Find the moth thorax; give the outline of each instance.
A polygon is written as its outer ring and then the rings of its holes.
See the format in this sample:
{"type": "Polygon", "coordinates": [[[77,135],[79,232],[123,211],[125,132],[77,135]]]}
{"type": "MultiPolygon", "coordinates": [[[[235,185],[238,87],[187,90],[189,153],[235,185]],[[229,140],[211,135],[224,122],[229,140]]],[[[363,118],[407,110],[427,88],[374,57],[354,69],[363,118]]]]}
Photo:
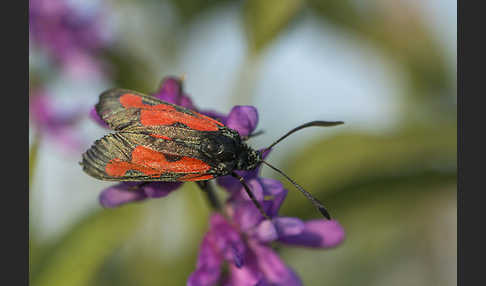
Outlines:
{"type": "Polygon", "coordinates": [[[241,170],[252,170],[256,168],[261,162],[262,161],[261,154],[260,152],[255,150],[251,148],[245,144],[243,144],[243,147],[238,159],[238,163],[237,164],[236,169],[241,170]]]}

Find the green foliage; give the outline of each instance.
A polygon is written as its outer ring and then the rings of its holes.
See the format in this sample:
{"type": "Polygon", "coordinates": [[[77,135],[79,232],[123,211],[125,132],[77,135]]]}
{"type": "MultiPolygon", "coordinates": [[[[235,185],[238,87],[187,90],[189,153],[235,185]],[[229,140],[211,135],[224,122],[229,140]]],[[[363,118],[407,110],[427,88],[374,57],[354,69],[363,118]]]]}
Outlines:
{"type": "Polygon", "coordinates": [[[109,257],[120,248],[135,231],[140,218],[141,211],[143,206],[139,205],[132,205],[111,210],[98,210],[93,212],[76,224],[58,241],[54,241],[51,247],[47,247],[48,251],[44,251],[44,257],[36,259],[38,268],[31,272],[31,284],[37,286],[50,285],[48,286],[65,285],[76,286],[91,285],[91,281],[100,267],[105,261],[109,257]]]}
{"type": "Polygon", "coordinates": [[[252,53],[255,54],[259,52],[280,34],[285,31],[285,29],[302,9],[303,5],[303,0],[269,0],[265,1],[253,0],[245,1],[244,12],[244,22],[247,33],[249,46],[252,53]]]}
{"type": "MultiPolygon", "coordinates": [[[[430,182],[440,184],[443,179],[455,180],[456,172],[456,154],[457,144],[456,137],[457,131],[455,126],[443,126],[439,128],[429,128],[414,126],[398,131],[394,134],[377,135],[354,133],[342,134],[332,138],[315,142],[293,156],[285,168],[299,182],[305,182],[305,187],[315,193],[337,210],[341,208],[340,204],[346,205],[368,196],[394,195],[386,187],[403,183],[415,183],[420,191],[420,183],[426,184],[430,182]],[[372,189],[365,192],[363,188],[372,189]]],[[[305,201],[295,192],[290,192],[291,201],[300,201],[293,207],[306,209],[305,201]]]]}
{"type": "Polygon", "coordinates": [[[116,254],[108,258],[99,269],[92,274],[97,276],[90,284],[102,286],[114,285],[121,286],[138,285],[136,286],[179,285],[184,284],[188,276],[194,271],[201,241],[208,227],[209,207],[203,194],[195,184],[188,183],[164,199],[146,201],[142,203],[144,207],[144,216],[137,228],[137,233],[128,240],[124,255],[116,254]],[[184,234],[184,246],[175,255],[173,251],[167,250],[167,245],[174,245],[174,237],[179,237],[184,234]],[[183,221],[172,219],[177,216],[171,206],[178,203],[183,202],[183,208],[176,211],[183,214],[183,221]],[[165,229],[165,233],[161,233],[160,228],[165,229]]]}
{"type": "MultiPolygon", "coordinates": [[[[404,183],[394,186],[387,186],[388,195],[382,192],[382,196],[361,196],[347,202],[347,207],[340,203],[337,218],[346,230],[346,239],[340,247],[329,251],[283,248],[283,256],[289,264],[293,266],[301,276],[305,285],[315,285],[324,281],[330,285],[376,285],[378,281],[392,281],[394,285],[454,285],[451,281],[441,281],[443,274],[437,271],[439,261],[454,261],[456,237],[454,231],[457,225],[455,218],[455,202],[456,190],[454,181],[450,179],[438,184],[424,185],[419,182],[411,180],[408,186],[404,183]],[[451,249],[443,249],[445,245],[451,249]]],[[[374,188],[368,188],[367,192],[373,192],[374,188]]]]}
{"type": "Polygon", "coordinates": [[[218,4],[222,4],[226,2],[231,2],[226,0],[205,0],[207,1],[199,0],[169,0],[174,6],[180,16],[183,23],[186,23],[191,21],[201,13],[218,4]]]}
{"type": "Polygon", "coordinates": [[[103,57],[104,59],[109,62],[112,67],[111,78],[116,86],[142,91],[148,93],[154,90],[153,82],[154,76],[151,75],[146,63],[139,57],[130,53],[130,52],[119,49],[104,50],[103,57]]]}
{"type": "MultiPolygon", "coordinates": [[[[390,275],[403,275],[390,281],[407,281],[414,285],[445,285],[437,265],[454,256],[446,248],[455,245],[453,234],[443,233],[454,228],[454,206],[457,177],[457,128],[454,122],[456,106],[452,99],[455,92],[455,72],[446,62],[444,51],[418,12],[404,1],[298,0],[250,0],[239,2],[250,55],[243,64],[240,79],[233,94],[251,96],[259,73],[260,54],[277,38],[283,36],[298,18],[311,15],[322,19],[322,25],[332,25],[373,46],[402,68],[406,86],[402,92],[404,104],[402,122],[407,126],[380,135],[350,131],[305,145],[296,153],[290,152],[282,169],[322,201],[345,228],[347,238],[343,245],[332,251],[280,248],[285,261],[292,266],[307,285],[385,285],[390,275]],[[409,264],[421,269],[407,270],[409,264]],[[306,8],[313,13],[303,13],[306,8]]],[[[35,228],[30,226],[30,264],[31,284],[35,286],[128,285],[183,285],[195,266],[199,244],[207,228],[208,207],[201,193],[192,183],[163,199],[111,209],[92,211],[73,226],[60,238],[45,243],[40,241],[35,228]],[[185,227],[193,230],[183,253],[172,258],[154,251],[154,244],[165,245],[164,237],[149,232],[151,243],[140,243],[140,225],[154,218],[161,224],[176,226],[161,213],[178,196],[184,200],[185,227]],[[136,247],[122,248],[133,241],[136,247]]],[[[106,50],[101,58],[110,63],[114,85],[150,93],[155,90],[159,75],[153,74],[150,63],[124,46],[106,50]]],[[[170,0],[179,18],[180,26],[170,27],[169,32],[184,33],[188,24],[209,9],[232,2],[221,0],[202,1],[170,0]]],[[[306,199],[289,184],[285,184],[290,193],[280,213],[305,219],[316,218],[319,214],[306,199]]],[[[35,170],[39,142],[35,136],[29,152],[29,186],[35,170]]],[[[177,40],[169,48],[174,55],[182,48],[177,40]]],[[[41,81],[46,75],[33,74],[33,79],[41,81]]],[[[175,63],[166,52],[167,62],[175,63]]]]}
{"type": "Polygon", "coordinates": [[[437,102],[431,102],[431,98],[444,97],[452,97],[455,93],[454,87],[455,75],[445,61],[445,57],[443,49],[424,21],[421,14],[413,4],[409,4],[398,1],[366,1],[366,3],[359,3],[355,1],[343,0],[309,0],[309,5],[314,11],[318,12],[325,21],[323,24],[331,23],[354,33],[365,41],[373,43],[392,59],[402,64],[408,78],[411,98],[419,101],[420,106],[431,108],[437,107],[437,102]]]}
{"type": "Polygon", "coordinates": [[[40,142],[40,137],[38,134],[34,135],[33,141],[30,147],[29,154],[29,190],[32,183],[34,171],[35,171],[35,167],[37,162],[39,146],[40,142]]]}
{"type": "MultiPolygon", "coordinates": [[[[454,214],[457,178],[456,155],[456,126],[443,126],[436,128],[410,126],[393,134],[376,135],[357,133],[346,133],[327,139],[319,140],[305,147],[289,159],[285,170],[308,190],[314,194],[329,208],[331,215],[341,223],[346,231],[346,242],[333,251],[317,251],[283,248],[283,256],[301,275],[306,286],[324,282],[331,285],[375,285],[377,281],[413,281],[415,285],[443,285],[443,274],[437,270],[437,261],[454,260],[455,250],[437,251],[437,235],[448,245],[455,245],[455,233],[451,237],[446,234],[454,230],[457,223],[454,214]],[[412,267],[412,273],[426,272],[422,276],[414,274],[412,279],[406,275],[406,267],[412,267]],[[442,236],[437,233],[437,228],[441,229],[442,236]]],[[[317,212],[291,185],[287,185],[289,196],[282,209],[283,215],[316,218],[317,212]]]]}

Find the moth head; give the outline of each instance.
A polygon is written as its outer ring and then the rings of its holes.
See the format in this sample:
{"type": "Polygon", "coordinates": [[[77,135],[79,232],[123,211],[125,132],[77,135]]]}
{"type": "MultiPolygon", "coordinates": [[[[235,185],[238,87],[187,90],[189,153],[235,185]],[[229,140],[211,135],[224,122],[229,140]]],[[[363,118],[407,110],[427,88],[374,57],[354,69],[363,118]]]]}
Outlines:
{"type": "Polygon", "coordinates": [[[237,160],[236,169],[241,170],[252,170],[256,168],[262,161],[262,159],[261,152],[255,150],[251,148],[245,144],[242,144],[242,149],[239,153],[238,159],[237,160]]]}

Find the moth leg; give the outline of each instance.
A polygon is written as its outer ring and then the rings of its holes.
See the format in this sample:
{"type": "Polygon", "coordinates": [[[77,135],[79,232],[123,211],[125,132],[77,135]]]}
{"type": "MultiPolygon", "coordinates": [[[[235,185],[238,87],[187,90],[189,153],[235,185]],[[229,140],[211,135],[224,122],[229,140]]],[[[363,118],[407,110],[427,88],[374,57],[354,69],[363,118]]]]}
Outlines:
{"type": "Polygon", "coordinates": [[[265,219],[270,219],[266,213],[264,211],[262,206],[256,199],[254,195],[249,188],[244,179],[244,178],[237,174],[233,172],[231,175],[236,178],[239,179],[240,182],[243,186],[245,190],[251,199],[252,201],[258,209],[265,219]]]}

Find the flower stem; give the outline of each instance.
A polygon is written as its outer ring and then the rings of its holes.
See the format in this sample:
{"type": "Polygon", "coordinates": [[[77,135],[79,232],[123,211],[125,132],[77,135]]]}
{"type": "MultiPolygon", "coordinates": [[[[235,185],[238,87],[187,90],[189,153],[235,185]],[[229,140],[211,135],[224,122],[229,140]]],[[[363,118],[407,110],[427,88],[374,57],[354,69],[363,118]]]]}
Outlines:
{"type": "Polygon", "coordinates": [[[209,181],[198,181],[197,184],[205,194],[212,209],[216,211],[221,211],[221,205],[216,195],[212,186],[209,181]]]}
{"type": "Polygon", "coordinates": [[[30,148],[29,153],[29,181],[28,179],[29,187],[29,193],[31,192],[30,191],[34,175],[35,167],[37,163],[38,152],[40,141],[40,136],[37,132],[33,137],[33,141],[30,148]]]}

